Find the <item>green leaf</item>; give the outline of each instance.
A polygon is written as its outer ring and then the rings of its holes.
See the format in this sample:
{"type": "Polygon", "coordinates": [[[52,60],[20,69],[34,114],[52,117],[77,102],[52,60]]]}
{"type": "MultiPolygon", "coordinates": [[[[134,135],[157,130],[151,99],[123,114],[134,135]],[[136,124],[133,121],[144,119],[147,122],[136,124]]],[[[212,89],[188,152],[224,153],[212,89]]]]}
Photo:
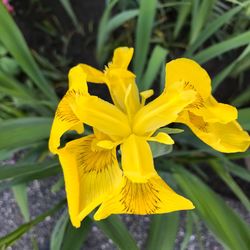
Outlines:
{"type": "Polygon", "coordinates": [[[65,232],[62,244],[62,248],[59,250],[67,250],[71,249],[74,250],[78,250],[82,249],[82,246],[87,237],[92,225],[92,220],[88,217],[87,217],[81,222],[81,226],[80,228],[76,228],[72,226],[71,222],[68,219],[68,223],[67,228],[65,232]]]}
{"type": "Polygon", "coordinates": [[[6,73],[11,75],[15,75],[18,74],[20,70],[18,65],[16,61],[12,58],[8,57],[4,57],[0,58],[0,69],[6,73]]]}
{"type": "Polygon", "coordinates": [[[95,222],[100,229],[116,244],[119,249],[124,250],[128,250],[126,249],[133,250],[138,250],[136,243],[124,225],[120,218],[116,215],[112,215],[107,218],[107,219],[99,221],[95,221],[95,222]]]}
{"type": "Polygon", "coordinates": [[[25,183],[27,183],[31,181],[46,178],[51,176],[55,176],[59,174],[62,174],[61,169],[58,165],[56,165],[48,168],[46,168],[46,167],[39,170],[34,171],[31,173],[24,174],[15,178],[8,180],[10,181],[4,182],[0,182],[0,192],[6,189],[18,184],[25,183]]]}
{"type": "Polygon", "coordinates": [[[250,38],[250,31],[246,31],[246,32],[240,34],[221,42],[211,46],[196,54],[193,59],[197,61],[201,64],[202,64],[224,53],[236,48],[249,44],[250,38]]]}
{"type": "Polygon", "coordinates": [[[240,109],[238,112],[238,118],[239,122],[244,129],[246,130],[250,130],[250,118],[249,120],[250,114],[250,108],[243,108],[245,109],[240,109]]]}
{"type": "Polygon", "coordinates": [[[193,232],[193,222],[192,218],[191,213],[188,212],[185,219],[185,233],[183,241],[182,241],[180,250],[186,250],[189,242],[190,240],[190,238],[193,232]]]}
{"type": "MultiPolygon", "coordinates": [[[[223,80],[232,73],[237,66],[237,65],[241,64],[241,63],[245,58],[249,57],[250,51],[250,43],[237,58],[230,64],[226,67],[214,77],[213,82],[212,80],[213,92],[214,92],[223,80]]],[[[242,95],[237,98],[236,103],[238,106],[250,96],[248,92],[244,92],[242,95]]]]}
{"type": "Polygon", "coordinates": [[[0,138],[1,136],[0,145],[0,149],[10,149],[25,146],[48,138],[49,136],[52,119],[44,117],[30,117],[26,118],[12,119],[1,122],[0,127],[0,138]]]}
{"type": "Polygon", "coordinates": [[[162,144],[157,142],[154,142],[150,141],[149,144],[154,158],[157,158],[163,156],[172,152],[173,148],[173,146],[171,145],[162,144]]]}
{"type": "Polygon", "coordinates": [[[138,16],[139,11],[138,9],[134,9],[132,10],[128,10],[118,14],[113,17],[108,21],[106,29],[106,37],[108,37],[111,32],[118,28],[126,22],[131,19],[137,16],[138,16]]]}
{"type": "Polygon", "coordinates": [[[140,82],[144,68],[147,58],[152,30],[153,29],[154,19],[157,7],[157,0],[150,0],[152,1],[145,0],[141,0],[140,3],[139,15],[137,24],[136,28],[135,49],[134,68],[137,78],[138,82],[140,82]]]}
{"type": "Polygon", "coordinates": [[[15,199],[19,207],[24,218],[25,222],[28,222],[30,218],[30,216],[28,204],[27,187],[27,185],[25,184],[19,184],[12,187],[12,190],[14,194],[15,199]]]}
{"type": "Polygon", "coordinates": [[[58,167],[59,164],[57,160],[50,160],[40,163],[33,162],[31,163],[17,163],[13,165],[5,165],[0,167],[0,181],[2,180],[13,179],[23,177],[41,172],[48,171],[53,170],[51,169],[58,168],[58,167]]]}
{"type": "Polygon", "coordinates": [[[230,161],[226,161],[228,162],[225,162],[225,164],[230,173],[234,174],[233,175],[238,177],[248,182],[250,182],[250,170],[249,170],[230,161]]]}
{"type": "Polygon", "coordinates": [[[107,41],[110,35],[113,31],[121,26],[126,22],[135,17],[138,15],[139,11],[138,9],[122,11],[124,12],[120,13],[119,13],[110,19],[109,18],[111,11],[113,7],[117,1],[112,1],[105,10],[100,23],[99,26],[97,40],[97,58],[100,64],[101,64],[105,61],[107,53],[107,49],[105,52],[105,44],[107,41]]]}
{"type": "Polygon", "coordinates": [[[55,104],[57,100],[57,97],[52,86],[50,86],[42,74],[37,65],[31,54],[22,34],[18,28],[10,15],[7,11],[3,4],[0,1],[0,41],[4,44],[5,48],[9,51],[19,64],[20,66],[34,82],[44,95],[51,99],[55,104]]]}
{"type": "Polygon", "coordinates": [[[64,205],[66,200],[63,200],[60,202],[51,209],[40,215],[33,220],[29,222],[22,225],[15,230],[9,234],[1,238],[0,239],[0,249],[4,249],[16,242],[19,238],[33,227],[42,221],[48,216],[50,216],[56,212],[64,205]]]}
{"type": "Polygon", "coordinates": [[[138,86],[140,90],[145,90],[149,89],[152,85],[154,80],[159,72],[161,65],[165,64],[165,60],[168,53],[169,52],[165,49],[157,45],[157,46],[154,47],[153,51],[148,63],[147,68],[145,71],[144,76],[140,82],[138,82],[138,86]]]}
{"type": "MultiPolygon", "coordinates": [[[[190,46],[187,49],[185,56],[189,56],[193,54],[193,52],[199,48],[204,42],[214,34],[224,25],[230,21],[233,17],[235,15],[242,9],[242,6],[238,6],[233,8],[228,11],[211,22],[209,22],[205,28],[199,33],[197,38],[195,42],[190,46]]],[[[187,6],[182,6],[185,7],[187,6]]]]}
{"type": "Polygon", "coordinates": [[[70,0],[59,0],[64,8],[66,12],[70,18],[72,22],[78,31],[79,29],[80,31],[80,25],[74,12],[72,6],[70,2],[70,0]]]}
{"type": "Polygon", "coordinates": [[[244,105],[248,103],[250,99],[250,88],[249,88],[245,90],[234,99],[231,103],[233,106],[239,107],[244,105]]]}
{"type": "Polygon", "coordinates": [[[180,32],[182,28],[186,22],[187,18],[190,13],[191,9],[191,3],[185,5],[183,5],[178,8],[178,14],[175,26],[174,33],[174,39],[176,39],[179,35],[180,32]]]}
{"type": "Polygon", "coordinates": [[[107,52],[104,47],[106,41],[108,36],[106,29],[108,25],[109,18],[111,14],[113,8],[116,4],[119,1],[117,0],[110,0],[108,4],[104,11],[99,23],[97,35],[97,45],[96,54],[97,60],[99,64],[103,64],[107,54],[107,52]]]}
{"type": "Polygon", "coordinates": [[[188,198],[192,200],[196,208],[195,208],[199,215],[206,224],[214,234],[217,239],[221,242],[225,249],[239,249],[246,250],[249,248],[248,244],[250,236],[249,228],[245,222],[216,194],[205,184],[200,180],[182,167],[175,166],[174,169],[175,170],[174,177],[178,184],[185,193],[188,198]]]}
{"type": "MultiPolygon", "coordinates": [[[[215,0],[202,0],[201,3],[197,7],[197,11],[193,11],[192,16],[191,28],[190,35],[190,44],[192,44],[196,41],[199,34],[206,21],[212,10],[215,0]]],[[[193,2],[198,2],[195,0],[193,0],[193,2]]]]}
{"type": "Polygon", "coordinates": [[[9,94],[12,97],[20,97],[24,99],[33,99],[34,93],[31,92],[27,87],[16,80],[16,79],[0,70],[0,90],[3,90],[3,93],[9,94]],[[10,91],[9,93],[7,92],[10,91]]]}
{"type": "Polygon", "coordinates": [[[185,131],[182,129],[177,128],[163,127],[165,128],[161,128],[157,131],[162,132],[169,134],[177,134],[182,133],[185,131]]]}
{"type": "Polygon", "coordinates": [[[63,242],[64,234],[65,233],[69,218],[68,217],[68,212],[69,211],[65,210],[57,221],[53,229],[50,240],[50,249],[57,250],[61,250],[62,242],[63,242]]]}
{"type": "Polygon", "coordinates": [[[0,57],[7,55],[8,52],[2,44],[0,42],[0,57]]]}
{"type": "Polygon", "coordinates": [[[161,250],[170,250],[174,249],[175,242],[178,230],[179,222],[179,214],[180,213],[177,212],[173,213],[157,215],[151,215],[151,222],[149,230],[149,233],[146,246],[148,250],[154,249],[161,250]]]}
{"type": "Polygon", "coordinates": [[[214,160],[210,160],[209,163],[210,165],[214,170],[217,174],[227,185],[234,193],[239,199],[248,211],[250,211],[250,202],[249,200],[239,186],[234,180],[228,172],[221,163],[221,162],[214,160]]]}
{"type": "Polygon", "coordinates": [[[52,185],[54,186],[51,187],[51,192],[55,193],[59,191],[59,189],[60,191],[63,186],[64,188],[64,178],[62,177],[60,177],[56,183],[52,185]]]}

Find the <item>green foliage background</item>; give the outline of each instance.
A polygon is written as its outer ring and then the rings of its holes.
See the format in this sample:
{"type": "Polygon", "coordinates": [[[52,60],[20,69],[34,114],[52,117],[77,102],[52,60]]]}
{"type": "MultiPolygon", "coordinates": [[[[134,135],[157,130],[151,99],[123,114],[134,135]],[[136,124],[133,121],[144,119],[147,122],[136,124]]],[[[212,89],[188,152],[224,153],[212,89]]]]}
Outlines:
{"type": "MultiPolygon", "coordinates": [[[[135,56],[133,64],[140,90],[149,89],[154,83],[160,91],[163,87],[165,62],[177,57],[189,57],[208,67],[212,65],[223,65],[213,77],[213,90],[232,84],[236,94],[229,95],[228,101],[239,109],[239,120],[245,130],[250,130],[250,86],[244,88],[240,87],[249,80],[250,58],[250,1],[224,0],[188,0],[172,1],[142,0],[138,1],[126,0],[108,0],[100,22],[96,39],[96,57],[100,65],[106,64],[114,48],[120,45],[135,46],[135,56]]],[[[23,214],[24,224],[11,233],[0,239],[0,248],[4,249],[12,244],[34,226],[66,205],[65,199],[48,211],[30,221],[27,196],[27,185],[33,180],[61,174],[58,160],[48,152],[47,142],[54,113],[58,100],[53,83],[55,79],[60,79],[66,85],[66,72],[59,71],[48,59],[30,50],[20,30],[1,2],[0,5],[0,160],[11,159],[15,153],[21,152],[16,164],[0,166],[0,191],[11,188],[23,214]],[[25,76],[21,82],[20,74],[25,76]]],[[[250,182],[250,172],[245,165],[239,165],[236,160],[250,157],[250,152],[225,155],[213,150],[195,138],[185,127],[185,132],[175,137],[179,149],[152,146],[157,167],[163,177],[167,176],[175,190],[185,195],[194,202],[196,209],[187,213],[185,228],[186,233],[180,249],[186,249],[191,234],[197,232],[198,222],[202,220],[225,249],[240,250],[249,249],[250,236],[249,225],[225,203],[222,197],[214,192],[206,183],[211,176],[207,175],[204,165],[209,166],[240,201],[245,208],[250,212],[250,203],[249,199],[234,179],[235,176],[245,181],[250,182]]],[[[179,224],[180,213],[152,216],[147,243],[147,249],[173,249],[179,224]]],[[[83,221],[81,228],[77,230],[71,226],[66,212],[61,215],[51,235],[51,249],[80,249],[91,227],[92,221],[91,215],[83,221]]],[[[96,223],[99,228],[121,249],[138,249],[136,243],[118,216],[111,216],[107,219],[96,223]]],[[[60,0],[72,21],[76,32],[83,35],[83,31],[69,0],[60,0]]],[[[60,190],[64,185],[62,177],[53,187],[53,192],[60,190]]],[[[58,58],[64,61],[67,66],[67,58],[58,58]]]]}

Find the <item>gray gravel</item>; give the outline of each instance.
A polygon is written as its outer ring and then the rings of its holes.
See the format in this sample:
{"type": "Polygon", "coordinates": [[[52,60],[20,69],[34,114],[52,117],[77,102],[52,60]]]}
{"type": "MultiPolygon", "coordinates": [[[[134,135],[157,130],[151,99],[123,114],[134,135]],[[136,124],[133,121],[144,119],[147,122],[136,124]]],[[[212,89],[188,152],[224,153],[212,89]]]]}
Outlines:
{"type": "MultiPolygon", "coordinates": [[[[53,177],[42,181],[33,181],[29,186],[28,191],[28,195],[30,207],[30,211],[32,218],[37,216],[51,207],[64,197],[64,191],[53,193],[50,191],[51,187],[57,178],[53,177]]],[[[49,239],[54,225],[61,212],[52,217],[47,217],[45,221],[41,223],[24,236],[14,245],[8,248],[8,250],[29,250],[33,249],[32,244],[32,237],[37,240],[40,250],[45,250],[49,249],[49,239]]],[[[9,190],[0,194],[0,236],[3,236],[12,231],[24,222],[18,207],[15,202],[12,192],[9,190]]],[[[128,228],[133,235],[140,249],[145,249],[145,245],[149,223],[149,216],[137,216],[133,215],[129,216],[121,216],[128,228]]],[[[91,250],[112,250],[116,248],[110,239],[107,238],[96,225],[93,225],[85,243],[84,249],[91,250]]],[[[223,250],[222,246],[218,243],[216,241],[210,232],[209,233],[203,224],[200,228],[201,239],[206,249],[213,250],[223,250]]],[[[232,200],[227,200],[228,204],[244,217],[244,219],[250,223],[250,215],[239,202],[232,200]]],[[[184,225],[185,221],[185,213],[182,213],[181,220],[181,224],[176,241],[176,249],[180,249],[180,242],[183,240],[185,233],[184,225]]],[[[191,235],[189,242],[188,249],[192,250],[201,249],[195,235],[191,235]]]]}

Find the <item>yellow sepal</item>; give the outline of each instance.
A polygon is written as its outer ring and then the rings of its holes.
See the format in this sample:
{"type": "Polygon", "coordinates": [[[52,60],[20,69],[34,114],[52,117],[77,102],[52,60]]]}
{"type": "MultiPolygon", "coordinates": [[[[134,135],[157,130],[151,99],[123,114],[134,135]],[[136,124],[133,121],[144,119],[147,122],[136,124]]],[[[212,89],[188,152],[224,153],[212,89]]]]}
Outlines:
{"type": "Polygon", "coordinates": [[[190,128],[195,134],[198,137],[204,142],[216,150],[226,153],[242,152],[246,151],[249,147],[250,143],[250,138],[247,132],[243,130],[237,121],[232,121],[228,123],[219,123],[217,122],[211,123],[204,121],[203,117],[195,115],[191,112],[184,112],[179,118],[177,122],[181,122],[185,124],[190,127],[190,128]]]}
{"type": "Polygon", "coordinates": [[[108,150],[92,150],[92,143],[96,138],[93,134],[70,142],[62,149],[59,149],[58,154],[63,170],[67,198],[70,218],[74,227],[80,227],[80,222],[112,192],[121,183],[122,173],[119,167],[116,157],[116,149],[108,150]]]}
{"type": "Polygon", "coordinates": [[[102,204],[94,216],[95,221],[96,220],[106,219],[105,218],[112,214],[135,214],[142,215],[155,214],[159,214],[171,212],[181,210],[187,210],[195,208],[192,202],[176,193],[157,175],[155,175],[148,179],[143,182],[136,182],[124,176],[122,181],[120,185],[102,204]]]}

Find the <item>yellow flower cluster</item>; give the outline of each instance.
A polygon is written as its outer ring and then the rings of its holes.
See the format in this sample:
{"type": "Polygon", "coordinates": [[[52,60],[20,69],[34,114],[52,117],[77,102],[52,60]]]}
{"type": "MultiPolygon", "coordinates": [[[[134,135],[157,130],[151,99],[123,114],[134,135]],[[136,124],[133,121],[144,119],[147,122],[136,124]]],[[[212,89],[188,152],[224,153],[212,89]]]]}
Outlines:
{"type": "Polygon", "coordinates": [[[237,122],[237,110],[230,105],[218,103],[211,94],[211,81],[208,73],[195,62],[189,59],[181,58],[166,64],[166,82],[164,92],[158,97],[145,105],[147,99],[153,95],[153,91],[149,90],[139,93],[135,80],[135,75],[127,69],[133,54],[133,48],[122,47],[115,50],[112,62],[107,66],[103,72],[84,64],[80,64],[72,68],[69,73],[69,89],[58,105],[51,131],[49,146],[51,152],[58,154],[63,169],[70,217],[73,225],[78,228],[81,222],[92,210],[101,205],[93,217],[97,220],[105,218],[111,214],[144,214],[165,213],[178,210],[194,209],[192,202],[174,192],[160,177],[155,170],[152,153],[148,142],[153,141],[165,144],[173,144],[174,142],[168,134],[161,132],[156,133],[158,129],[173,122],[184,123],[203,141],[215,149],[222,152],[240,152],[248,149],[250,142],[249,134],[243,130],[237,122]],[[88,93],[87,82],[107,85],[114,104],[112,104],[88,93]],[[84,130],[84,124],[90,125],[93,129],[93,134],[68,142],[65,147],[60,147],[60,138],[67,130],[74,130],[82,134],[84,130]],[[117,149],[120,145],[121,159],[121,168],[117,160],[117,149]]]}

